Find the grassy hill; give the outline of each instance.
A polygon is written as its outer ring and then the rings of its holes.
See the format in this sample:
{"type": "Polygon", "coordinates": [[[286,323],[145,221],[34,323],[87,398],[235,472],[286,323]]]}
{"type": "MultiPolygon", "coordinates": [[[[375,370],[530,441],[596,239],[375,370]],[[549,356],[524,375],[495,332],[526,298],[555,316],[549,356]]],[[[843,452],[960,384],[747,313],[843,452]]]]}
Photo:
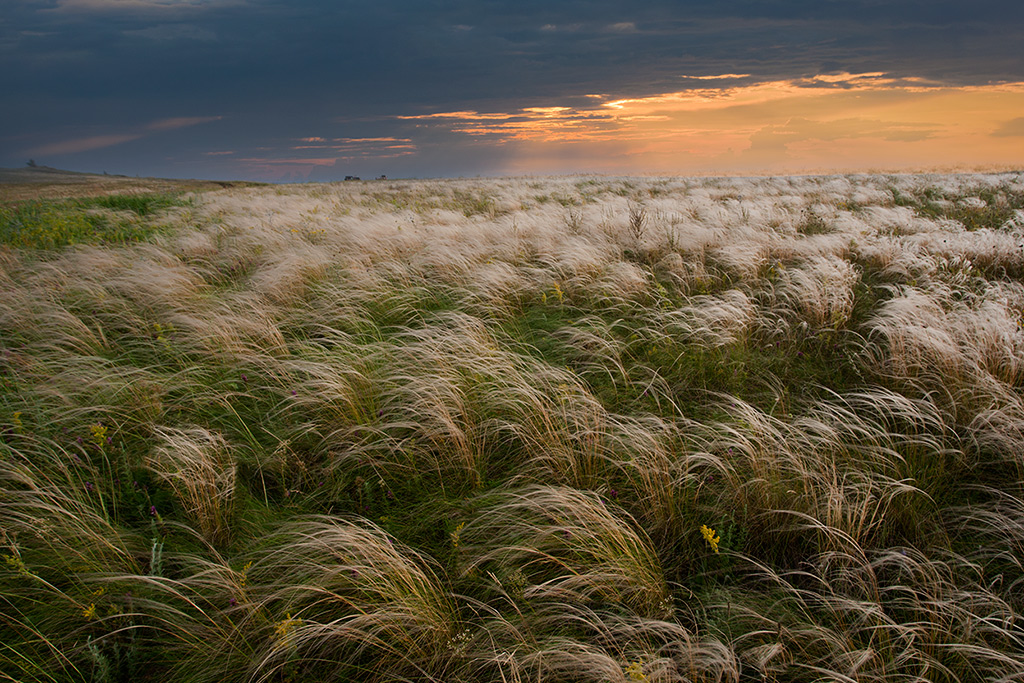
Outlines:
{"type": "Polygon", "coordinates": [[[560,178],[348,183],[273,187],[169,188],[20,201],[0,210],[0,625],[0,677],[20,681],[780,681],[1012,681],[1024,676],[1024,177],[1016,175],[846,176],[742,179],[560,178]]]}
{"type": "Polygon", "coordinates": [[[261,185],[257,183],[234,181],[180,180],[77,172],[43,166],[28,166],[20,168],[0,168],[0,205],[10,205],[28,201],[73,199],[121,194],[172,193],[234,187],[244,187],[261,185]]]}

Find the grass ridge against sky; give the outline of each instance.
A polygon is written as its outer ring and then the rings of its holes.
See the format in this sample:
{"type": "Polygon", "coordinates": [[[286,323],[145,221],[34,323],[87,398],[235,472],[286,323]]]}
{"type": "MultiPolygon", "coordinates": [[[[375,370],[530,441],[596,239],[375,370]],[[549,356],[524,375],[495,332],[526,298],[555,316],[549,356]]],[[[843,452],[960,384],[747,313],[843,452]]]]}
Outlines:
{"type": "Polygon", "coordinates": [[[269,180],[339,180],[347,176],[425,177],[559,173],[656,174],[1020,168],[1024,146],[1024,13],[1017,0],[843,0],[771,0],[756,3],[685,0],[538,2],[531,0],[344,3],[308,0],[6,0],[0,25],[0,89],[0,166],[18,167],[30,159],[55,167],[161,177],[269,180]]]}
{"type": "Polygon", "coordinates": [[[237,187],[183,195],[131,195],[34,204],[31,226],[14,214],[0,235],[0,550],[0,678],[21,682],[430,681],[439,683],[849,681],[861,683],[1015,681],[1024,669],[1024,175],[879,175],[752,178],[554,178],[380,182],[237,187]]]}

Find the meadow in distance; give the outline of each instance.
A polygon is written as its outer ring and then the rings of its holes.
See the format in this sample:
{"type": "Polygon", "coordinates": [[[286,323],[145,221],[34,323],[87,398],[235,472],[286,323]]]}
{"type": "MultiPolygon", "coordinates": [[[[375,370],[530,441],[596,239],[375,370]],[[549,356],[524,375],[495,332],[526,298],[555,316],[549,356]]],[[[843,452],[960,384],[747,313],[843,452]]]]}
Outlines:
{"type": "Polygon", "coordinates": [[[0,207],[0,565],[0,679],[15,681],[417,681],[458,682],[1023,681],[1024,652],[1024,173],[750,178],[536,178],[289,185],[19,202],[0,207]]]}

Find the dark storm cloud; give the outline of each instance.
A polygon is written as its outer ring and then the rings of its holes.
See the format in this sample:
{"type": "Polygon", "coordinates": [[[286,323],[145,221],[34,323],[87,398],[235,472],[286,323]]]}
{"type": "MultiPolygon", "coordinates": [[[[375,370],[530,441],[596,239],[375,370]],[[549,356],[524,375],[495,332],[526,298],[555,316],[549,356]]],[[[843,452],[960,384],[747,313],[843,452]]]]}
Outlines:
{"type": "MultiPolygon", "coordinates": [[[[752,81],[811,76],[822,73],[875,71],[957,85],[1024,79],[1024,4],[1013,0],[984,0],[974,3],[862,0],[588,2],[379,0],[373,3],[317,0],[5,0],[0,26],[0,86],[6,94],[0,108],[0,165],[17,165],[26,149],[77,149],[76,140],[113,141],[103,162],[133,161],[142,169],[141,150],[145,147],[151,172],[194,173],[174,166],[221,148],[286,147],[291,140],[311,136],[383,137],[412,134],[412,124],[397,124],[391,116],[456,110],[509,111],[528,106],[553,106],[593,92],[635,97],[692,87],[682,76],[742,72],[752,81]],[[211,123],[168,131],[149,130],[151,122],[176,117],[210,118],[211,123]]],[[[55,162],[82,164],[98,147],[58,157],[55,162]]]]}

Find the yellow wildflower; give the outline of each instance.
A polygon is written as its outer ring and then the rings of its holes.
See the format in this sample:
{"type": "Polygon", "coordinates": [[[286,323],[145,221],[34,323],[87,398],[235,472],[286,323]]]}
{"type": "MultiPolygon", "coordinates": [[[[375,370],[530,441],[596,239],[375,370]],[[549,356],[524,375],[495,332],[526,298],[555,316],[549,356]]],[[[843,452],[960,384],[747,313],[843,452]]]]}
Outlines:
{"type": "Polygon", "coordinates": [[[628,677],[632,680],[641,681],[647,680],[647,676],[642,672],[642,664],[639,662],[633,662],[626,667],[625,672],[628,677]]]}
{"type": "Polygon", "coordinates": [[[247,575],[252,566],[253,563],[250,559],[243,567],[239,573],[240,574],[238,582],[239,587],[244,591],[247,587],[247,575]]]}
{"type": "Polygon", "coordinates": [[[700,530],[703,537],[712,548],[716,554],[719,552],[718,545],[721,539],[720,536],[716,536],[715,530],[710,528],[706,525],[702,525],[700,530]]]}
{"type": "Polygon", "coordinates": [[[461,522],[451,534],[450,534],[453,545],[453,547],[458,548],[460,539],[460,534],[463,529],[465,525],[465,522],[461,522]]]}
{"type": "Polygon", "coordinates": [[[83,608],[82,611],[83,616],[88,620],[91,620],[96,618],[97,609],[95,603],[91,603],[87,608],[83,608]]]}
{"type": "Polygon", "coordinates": [[[285,647],[290,647],[294,641],[294,633],[302,624],[302,620],[297,618],[293,618],[289,612],[284,619],[274,624],[274,630],[280,644],[285,647]]]}
{"type": "Polygon", "coordinates": [[[9,568],[14,571],[23,576],[28,577],[32,576],[25,565],[20,555],[14,554],[9,555],[5,554],[2,557],[9,568]]]}
{"type": "Polygon", "coordinates": [[[106,436],[108,428],[102,424],[90,425],[91,438],[97,445],[102,447],[106,440],[106,436]]]}

